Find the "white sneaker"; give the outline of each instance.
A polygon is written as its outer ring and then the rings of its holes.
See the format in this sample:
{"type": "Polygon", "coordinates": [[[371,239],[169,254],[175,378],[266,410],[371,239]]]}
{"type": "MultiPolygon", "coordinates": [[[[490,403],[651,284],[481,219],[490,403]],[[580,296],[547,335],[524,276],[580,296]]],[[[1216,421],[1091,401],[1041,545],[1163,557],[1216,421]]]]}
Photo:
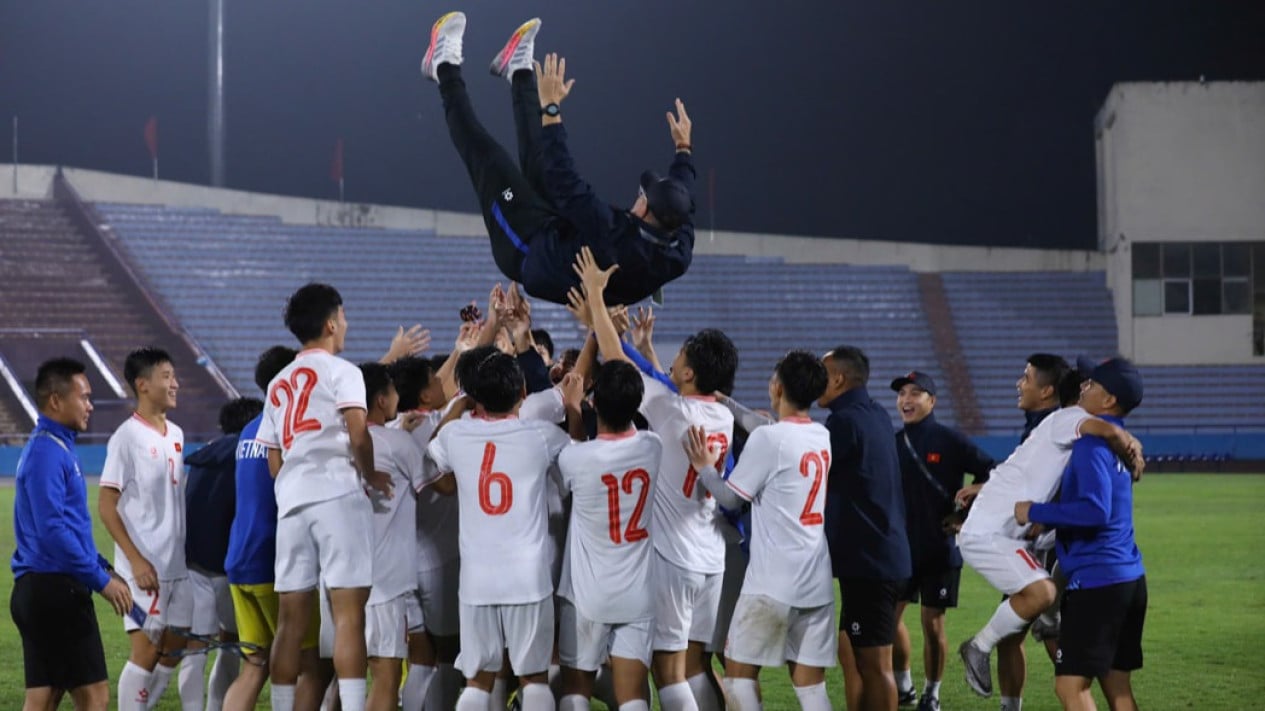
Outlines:
{"type": "Polygon", "coordinates": [[[466,16],[461,11],[446,13],[436,21],[432,28],[430,43],[421,65],[422,74],[434,81],[438,81],[437,68],[440,64],[446,63],[458,66],[462,63],[462,41],[466,23],[466,16]]]}
{"type": "Polygon", "coordinates": [[[541,25],[541,19],[533,18],[520,26],[511,36],[500,52],[494,57],[490,67],[490,72],[496,76],[501,76],[511,81],[513,73],[521,69],[534,70],[534,39],[541,25]]]}

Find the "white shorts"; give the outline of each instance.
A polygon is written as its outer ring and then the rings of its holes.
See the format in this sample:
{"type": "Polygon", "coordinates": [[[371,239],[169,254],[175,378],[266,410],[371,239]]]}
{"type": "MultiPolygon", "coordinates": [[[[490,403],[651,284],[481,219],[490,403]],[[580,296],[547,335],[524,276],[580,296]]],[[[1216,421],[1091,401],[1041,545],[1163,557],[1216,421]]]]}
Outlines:
{"type": "Polygon", "coordinates": [[[999,591],[1007,595],[1016,594],[1032,583],[1050,578],[1049,574],[1029,549],[1028,542],[999,535],[985,535],[981,536],[959,535],[957,541],[963,560],[999,591]]]}
{"type": "Polygon", "coordinates": [[[684,651],[691,641],[706,643],[711,641],[716,624],[723,577],[722,573],[706,574],[689,571],[672,564],[655,551],[651,563],[655,618],[653,628],[653,649],[657,651],[684,651]]]}
{"type": "Polygon", "coordinates": [[[504,650],[508,650],[509,660],[515,674],[520,677],[547,671],[551,661],[554,638],[554,600],[552,596],[536,602],[518,605],[459,605],[461,648],[454,666],[468,678],[473,678],[479,671],[501,671],[504,650]]]}
{"type": "Polygon", "coordinates": [[[226,575],[209,575],[190,569],[188,581],[192,591],[193,606],[191,632],[196,635],[211,636],[223,631],[236,634],[237,630],[233,603],[228,580],[226,575]]]}
{"type": "Polygon", "coordinates": [[[373,531],[371,502],[362,492],[358,491],[337,498],[301,507],[278,521],[276,536],[276,557],[274,589],[278,593],[313,590],[319,581],[330,588],[367,588],[372,585],[373,531]]]}
{"type": "MultiPolygon", "coordinates": [[[[191,629],[193,618],[193,594],[188,578],[159,581],[159,590],[156,594],[142,591],[131,577],[131,570],[125,570],[126,566],[117,566],[116,571],[128,584],[135,603],[148,615],[146,629],[156,626],[191,629]]],[[[133,621],[130,615],[124,615],[123,620],[126,633],[143,629],[133,621]]]]}
{"type": "Polygon", "coordinates": [[[441,566],[418,571],[418,590],[420,599],[421,619],[427,631],[436,636],[447,637],[456,636],[459,632],[459,594],[460,563],[457,558],[441,566]]]}
{"type": "Polygon", "coordinates": [[[408,655],[406,621],[406,600],[416,598],[411,592],[381,603],[367,605],[365,609],[365,632],[367,656],[371,658],[388,658],[405,659],[408,655]]]}
{"type": "Polygon", "coordinates": [[[649,619],[619,624],[595,622],[584,617],[570,600],[559,599],[559,631],[558,647],[562,665],[583,671],[596,672],[610,656],[636,660],[649,667],[651,658],[651,623],[649,619]]]}
{"type": "Polygon", "coordinates": [[[718,606],[717,619],[713,634],[706,647],[706,651],[716,653],[724,651],[736,603],[740,594],[748,563],[748,556],[742,549],[740,541],[726,543],[725,571],[722,577],[721,592],[718,606]]]}
{"type": "Polygon", "coordinates": [[[835,621],[833,604],[810,608],[795,608],[763,595],[743,595],[739,596],[725,652],[726,658],[740,663],[768,667],[778,667],[789,661],[806,666],[830,669],[837,663],[836,657],[838,628],[835,621]]]}
{"type": "Polygon", "coordinates": [[[406,631],[409,636],[425,632],[425,619],[421,605],[420,591],[415,590],[405,595],[405,613],[406,631]]]}

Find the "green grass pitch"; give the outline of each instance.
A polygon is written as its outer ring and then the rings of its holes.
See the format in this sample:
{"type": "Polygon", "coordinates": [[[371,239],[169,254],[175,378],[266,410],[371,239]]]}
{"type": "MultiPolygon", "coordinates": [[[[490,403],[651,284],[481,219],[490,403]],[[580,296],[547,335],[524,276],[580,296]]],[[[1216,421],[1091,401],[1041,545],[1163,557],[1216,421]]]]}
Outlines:
{"type": "MultiPolygon", "coordinates": [[[[1136,489],[1137,538],[1147,567],[1150,598],[1144,643],[1146,667],[1135,675],[1135,689],[1142,709],[1225,709],[1256,708],[1265,697],[1265,675],[1261,663],[1265,642],[1265,530],[1258,521],[1265,508],[1265,475],[1163,475],[1149,475],[1136,489]]],[[[949,612],[947,620],[951,650],[983,623],[997,604],[998,596],[969,568],[962,578],[961,608],[949,612]]],[[[20,641],[8,613],[0,620],[0,710],[21,707],[23,684],[20,641]]],[[[1029,711],[1059,708],[1052,691],[1051,666],[1038,644],[1028,641],[1029,677],[1023,706],[1029,711]]],[[[941,696],[945,711],[998,708],[998,699],[978,699],[966,689],[959,660],[950,658],[941,696]]],[[[117,676],[129,649],[120,623],[99,597],[97,606],[102,626],[113,695],[117,676]]],[[[767,669],[762,677],[767,710],[798,708],[784,669],[767,669]]],[[[14,490],[10,484],[0,484],[0,550],[7,556],[13,552],[12,513],[14,490]]],[[[915,684],[921,689],[921,639],[915,610],[906,614],[913,635],[915,684]]],[[[829,673],[827,682],[835,708],[843,708],[842,678],[836,668],[829,673]]],[[[174,679],[158,709],[178,710],[174,679]]],[[[95,534],[99,549],[110,556],[113,547],[99,523],[95,534]]],[[[10,574],[0,575],[0,598],[7,603],[12,585],[10,574]]],[[[96,489],[92,488],[91,499],[95,514],[96,489]]]]}

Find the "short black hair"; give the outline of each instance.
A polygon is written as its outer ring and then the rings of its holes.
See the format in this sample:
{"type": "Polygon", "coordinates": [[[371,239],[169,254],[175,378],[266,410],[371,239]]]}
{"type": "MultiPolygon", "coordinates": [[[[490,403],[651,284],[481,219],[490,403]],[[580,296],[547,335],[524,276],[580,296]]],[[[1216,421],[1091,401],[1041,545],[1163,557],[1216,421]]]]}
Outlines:
{"type": "Polygon", "coordinates": [[[521,398],[525,383],[524,375],[516,359],[493,347],[489,351],[479,348],[473,349],[463,355],[458,365],[462,372],[462,386],[466,393],[489,413],[497,414],[509,412],[521,398]]]}
{"type": "Polygon", "coordinates": [[[775,366],[775,373],[778,380],[782,385],[784,397],[799,410],[807,409],[825,392],[828,376],[826,369],[818,356],[806,350],[792,350],[782,357],[775,366]]]}
{"type": "Polygon", "coordinates": [[[686,339],[681,348],[687,364],[694,372],[694,386],[700,393],[707,394],[720,391],[727,386],[732,386],[738,365],[738,352],[731,340],[719,329],[704,329],[686,339]]]}
{"type": "Polygon", "coordinates": [[[69,358],[54,358],[44,362],[39,366],[35,381],[35,393],[38,406],[42,408],[46,405],[53,394],[64,394],[68,392],[75,375],[86,373],[86,367],[82,362],[69,358]]]}
{"type": "Polygon", "coordinates": [[[388,366],[375,362],[366,362],[359,365],[365,383],[366,403],[371,406],[375,399],[393,387],[393,381],[388,366]]]}
{"type": "Polygon", "coordinates": [[[225,434],[239,434],[249,422],[261,413],[265,404],[257,398],[245,397],[240,397],[231,400],[221,407],[218,419],[220,430],[225,434]]]}
{"type": "Polygon", "coordinates": [[[298,350],[285,346],[277,345],[267,349],[259,356],[254,373],[254,382],[260,389],[266,393],[270,383],[277,375],[294,361],[298,354],[298,350]]]}
{"type": "Polygon", "coordinates": [[[1075,368],[1068,368],[1066,372],[1058,383],[1057,392],[1061,407],[1069,407],[1078,404],[1080,398],[1081,386],[1085,379],[1075,368]]]}
{"type": "Polygon", "coordinates": [[[135,349],[126,357],[124,365],[124,377],[134,394],[138,394],[135,382],[138,378],[148,377],[153,368],[163,363],[173,363],[171,357],[165,350],[151,346],[135,349]]]}
{"type": "Polygon", "coordinates": [[[284,314],[284,323],[300,343],[307,343],[317,339],[323,335],[325,323],[336,314],[343,303],[341,295],[334,287],[319,283],[309,283],[296,291],[287,302],[284,314]]]}
{"type": "Polygon", "coordinates": [[[555,351],[554,343],[549,332],[544,329],[531,329],[531,335],[536,345],[543,346],[549,355],[549,359],[552,361],[555,351]]]}
{"type": "Polygon", "coordinates": [[[863,350],[858,347],[844,344],[838,346],[831,351],[829,356],[833,363],[842,370],[850,382],[858,386],[865,386],[868,382],[870,371],[870,362],[863,350]]]}
{"type": "Polygon", "coordinates": [[[1057,355],[1046,353],[1034,353],[1027,358],[1027,364],[1031,365],[1036,372],[1037,384],[1041,387],[1054,387],[1056,394],[1061,394],[1060,385],[1071,368],[1065,359],[1057,355]]]}
{"type": "Polygon", "coordinates": [[[488,357],[499,351],[495,346],[490,345],[476,347],[466,351],[459,356],[454,369],[454,374],[459,388],[468,395],[476,379],[476,366],[488,357]]]}
{"type": "Polygon", "coordinates": [[[629,428],[640,406],[645,391],[640,371],[629,362],[621,360],[612,360],[604,363],[598,368],[593,385],[593,404],[599,418],[609,428],[616,431],[622,431],[629,428]]]}
{"type": "Polygon", "coordinates": [[[400,398],[399,409],[403,411],[417,410],[420,406],[420,399],[422,391],[428,387],[434,374],[434,369],[430,359],[413,356],[407,356],[397,360],[389,366],[390,374],[400,398]]]}

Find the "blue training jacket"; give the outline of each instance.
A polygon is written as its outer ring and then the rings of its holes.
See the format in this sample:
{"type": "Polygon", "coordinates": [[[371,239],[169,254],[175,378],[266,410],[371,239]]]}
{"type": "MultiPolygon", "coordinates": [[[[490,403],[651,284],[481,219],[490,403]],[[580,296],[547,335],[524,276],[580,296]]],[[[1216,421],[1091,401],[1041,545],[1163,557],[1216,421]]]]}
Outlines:
{"type": "Polygon", "coordinates": [[[68,575],[97,592],[103,591],[110,579],[109,564],[96,550],[87,500],[87,490],[78,458],[74,451],[77,432],[40,414],[37,424],[20,457],[17,469],[14,525],[17,548],[10,562],[15,580],[27,573],[52,573],[68,575]]]}
{"type": "Polygon", "coordinates": [[[255,440],[263,418],[259,415],[248,423],[239,436],[236,452],[235,487],[235,512],[229,535],[228,549],[224,565],[230,584],[264,584],[274,582],[275,556],[275,543],[278,511],[275,498],[274,481],[268,469],[267,448],[255,440]]]}
{"type": "MultiPolygon", "coordinates": [[[[1028,515],[1031,521],[1057,529],[1056,553],[1070,589],[1095,588],[1136,580],[1145,574],[1141,554],[1136,544],[1133,523],[1132,481],[1130,472],[1101,438],[1086,436],[1076,441],[1062,478],[1058,503],[1033,504],[1028,515]]],[[[1105,420],[1123,428],[1123,419],[1100,415],[1105,420]]]]}

